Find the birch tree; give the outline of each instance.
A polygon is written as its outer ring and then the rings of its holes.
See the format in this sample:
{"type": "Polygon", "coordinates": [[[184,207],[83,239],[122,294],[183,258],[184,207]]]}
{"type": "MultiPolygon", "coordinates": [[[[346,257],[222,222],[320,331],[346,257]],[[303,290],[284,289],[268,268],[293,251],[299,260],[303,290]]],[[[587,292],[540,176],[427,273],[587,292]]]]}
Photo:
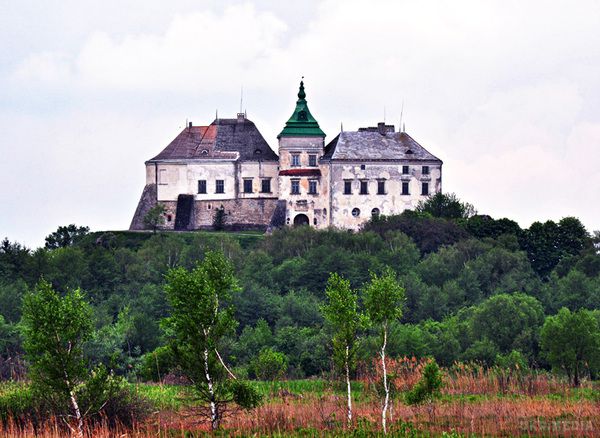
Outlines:
{"type": "Polygon", "coordinates": [[[53,405],[55,410],[60,414],[64,407],[68,406],[68,413],[62,415],[67,424],[78,438],[84,435],[84,420],[86,413],[80,403],[79,396],[89,375],[83,356],[83,344],[92,335],[92,310],[79,290],[70,291],[63,297],[53,290],[50,284],[42,280],[37,285],[34,292],[28,294],[24,297],[22,323],[24,339],[24,348],[30,364],[30,374],[34,390],[53,405]],[[71,426],[74,420],[75,426],[71,426]]]}
{"type": "Polygon", "coordinates": [[[386,359],[386,352],[389,324],[402,316],[402,308],[405,297],[404,289],[397,281],[396,274],[391,268],[387,267],[380,276],[371,272],[371,278],[364,288],[364,302],[367,314],[371,322],[379,328],[381,339],[380,355],[383,378],[384,398],[382,406],[382,427],[385,435],[387,431],[386,417],[389,405],[390,385],[388,378],[385,359],[386,359]]]}
{"type": "Polygon", "coordinates": [[[359,331],[364,325],[364,316],[358,311],[358,300],[357,293],[351,289],[350,282],[336,273],[332,273],[328,280],[325,293],[328,301],[322,308],[323,315],[333,330],[333,342],[334,362],[337,368],[344,374],[347,388],[347,421],[349,426],[352,421],[352,400],[350,376],[356,364],[356,352],[358,345],[357,337],[359,331]]]}
{"type": "Polygon", "coordinates": [[[221,253],[207,252],[203,261],[191,271],[181,268],[171,269],[167,274],[166,294],[172,310],[171,315],[164,323],[172,335],[171,346],[183,371],[193,384],[198,401],[207,408],[212,430],[218,429],[228,405],[233,402],[243,408],[255,407],[261,401],[258,393],[250,386],[244,382],[238,381],[226,364],[219,352],[220,341],[227,335],[233,334],[237,325],[233,315],[235,310],[229,304],[232,293],[238,289],[232,265],[221,253]]]}

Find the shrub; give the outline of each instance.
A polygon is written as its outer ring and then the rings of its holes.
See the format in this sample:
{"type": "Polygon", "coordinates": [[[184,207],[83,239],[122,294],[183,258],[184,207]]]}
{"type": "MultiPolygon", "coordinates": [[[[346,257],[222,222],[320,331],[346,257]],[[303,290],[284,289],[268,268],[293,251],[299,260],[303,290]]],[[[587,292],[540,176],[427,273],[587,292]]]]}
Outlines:
{"type": "Polygon", "coordinates": [[[277,352],[270,348],[263,348],[260,352],[258,357],[253,361],[252,368],[256,377],[262,380],[275,380],[283,377],[288,369],[288,357],[283,353],[277,352]]]}
{"type": "Polygon", "coordinates": [[[154,351],[145,354],[141,357],[137,372],[139,378],[144,381],[153,381],[157,382],[162,380],[176,365],[175,357],[171,348],[167,346],[157,347],[154,351]]]}
{"type": "Polygon", "coordinates": [[[436,361],[433,358],[423,369],[423,373],[421,378],[417,383],[406,395],[405,399],[407,404],[414,405],[434,400],[435,398],[439,397],[443,383],[442,378],[442,374],[436,361]]]}

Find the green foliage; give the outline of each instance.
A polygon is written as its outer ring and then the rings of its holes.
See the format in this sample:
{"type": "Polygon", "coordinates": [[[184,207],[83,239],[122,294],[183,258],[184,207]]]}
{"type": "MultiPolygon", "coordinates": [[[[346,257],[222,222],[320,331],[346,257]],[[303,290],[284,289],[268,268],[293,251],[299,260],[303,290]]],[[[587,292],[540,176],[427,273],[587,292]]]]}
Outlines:
{"type": "Polygon", "coordinates": [[[384,216],[380,215],[372,218],[363,228],[366,231],[372,231],[377,233],[381,236],[385,236],[389,231],[399,231],[409,236],[415,243],[423,255],[424,254],[434,252],[444,245],[451,245],[459,241],[468,237],[468,233],[459,225],[451,221],[441,218],[432,217],[428,214],[419,213],[413,211],[407,210],[399,215],[384,216]]]}
{"type": "Polygon", "coordinates": [[[548,316],[541,330],[541,344],[542,350],[548,360],[553,367],[562,371],[566,374],[574,386],[578,386],[582,375],[587,370],[598,370],[600,366],[600,325],[598,317],[591,311],[584,309],[575,312],[563,307],[556,316],[548,316]]]}
{"type": "Polygon", "coordinates": [[[260,350],[259,354],[252,362],[251,367],[254,375],[261,380],[274,380],[281,379],[285,374],[288,368],[288,359],[286,355],[276,351],[268,347],[260,350]]]}
{"type": "Polygon", "coordinates": [[[67,405],[70,394],[87,381],[88,373],[83,354],[83,345],[92,335],[92,310],[79,290],[70,291],[63,297],[53,290],[49,283],[41,280],[33,291],[25,296],[23,302],[23,326],[24,347],[30,366],[32,383],[35,390],[49,399],[57,406],[67,405]]]}
{"type": "Polygon", "coordinates": [[[374,324],[385,326],[394,320],[399,319],[402,315],[402,308],[405,298],[405,293],[404,289],[397,281],[396,274],[391,268],[386,267],[381,275],[372,272],[370,281],[365,287],[363,291],[363,297],[364,303],[369,320],[374,324]]]}
{"type": "Polygon", "coordinates": [[[100,414],[112,426],[119,424],[130,425],[134,418],[139,419],[144,417],[148,410],[144,403],[133,393],[122,379],[114,376],[102,365],[90,369],[84,359],[83,345],[92,337],[92,310],[79,290],[70,291],[63,297],[53,290],[49,283],[41,280],[32,292],[26,295],[23,302],[23,316],[22,323],[25,351],[30,364],[31,387],[35,397],[44,402],[43,407],[39,408],[52,414],[76,419],[79,433],[83,432],[84,419],[88,417],[92,420],[100,414]]]}
{"type": "Polygon", "coordinates": [[[332,273],[329,278],[326,289],[325,294],[327,298],[326,304],[321,307],[326,320],[331,327],[333,332],[333,343],[334,361],[338,369],[343,373],[350,372],[354,369],[356,360],[356,351],[358,346],[357,339],[359,330],[365,327],[367,322],[365,317],[358,309],[358,297],[356,292],[351,289],[350,282],[336,273],[332,273]]]}
{"type": "Polygon", "coordinates": [[[224,229],[225,221],[225,211],[223,207],[222,206],[219,208],[215,209],[215,211],[213,221],[213,229],[216,231],[221,231],[224,229]]]}
{"type": "Polygon", "coordinates": [[[529,368],[526,357],[519,351],[517,350],[513,350],[506,354],[499,354],[496,356],[495,365],[503,369],[506,369],[512,371],[518,371],[520,372],[527,371],[529,368]]]}
{"type": "Polygon", "coordinates": [[[191,271],[181,268],[171,269],[167,274],[166,294],[172,309],[170,317],[165,320],[166,329],[172,334],[170,344],[178,363],[187,377],[193,382],[198,401],[205,404],[210,404],[212,429],[218,428],[223,410],[223,405],[230,402],[236,402],[242,407],[250,407],[259,399],[251,394],[252,388],[239,381],[232,382],[218,352],[224,337],[233,334],[237,324],[233,316],[234,310],[230,304],[232,293],[238,290],[237,281],[233,272],[233,266],[221,253],[207,252],[203,261],[191,271]]]}
{"type": "Polygon", "coordinates": [[[533,268],[537,273],[543,277],[548,276],[553,268],[556,266],[563,257],[578,255],[582,250],[591,248],[592,244],[591,238],[583,225],[578,219],[571,217],[567,217],[556,223],[552,221],[547,221],[543,223],[535,222],[523,234],[521,238],[521,247],[527,252],[533,268]]]}
{"type": "Polygon", "coordinates": [[[52,250],[52,249],[63,248],[71,246],[83,237],[89,233],[89,227],[84,226],[78,227],[74,224],[71,224],[67,226],[59,226],[57,230],[49,235],[45,239],[45,248],[52,250]]]}
{"type": "Polygon", "coordinates": [[[436,361],[432,359],[424,366],[422,375],[420,379],[411,390],[406,393],[405,399],[407,404],[414,405],[432,401],[440,397],[441,391],[443,384],[442,374],[436,361]]]}
{"type": "Polygon", "coordinates": [[[176,359],[171,348],[167,346],[163,346],[143,355],[140,360],[137,370],[138,377],[145,381],[159,381],[176,366],[176,359]]]}
{"type": "Polygon", "coordinates": [[[148,210],[143,219],[143,223],[148,229],[152,229],[155,234],[157,229],[165,223],[165,219],[164,215],[166,211],[165,205],[158,203],[148,210]]]}
{"type": "Polygon", "coordinates": [[[523,347],[530,351],[535,350],[537,343],[537,334],[544,319],[543,307],[535,298],[519,293],[510,295],[506,294],[496,295],[483,302],[475,308],[472,320],[472,329],[475,338],[481,339],[486,338],[494,343],[501,353],[507,353],[512,350],[523,347]]]}
{"type": "Polygon", "coordinates": [[[437,217],[451,219],[467,219],[475,215],[476,211],[473,205],[461,202],[454,193],[444,194],[440,192],[437,192],[418,204],[416,210],[418,213],[427,213],[434,217],[437,217]]]}

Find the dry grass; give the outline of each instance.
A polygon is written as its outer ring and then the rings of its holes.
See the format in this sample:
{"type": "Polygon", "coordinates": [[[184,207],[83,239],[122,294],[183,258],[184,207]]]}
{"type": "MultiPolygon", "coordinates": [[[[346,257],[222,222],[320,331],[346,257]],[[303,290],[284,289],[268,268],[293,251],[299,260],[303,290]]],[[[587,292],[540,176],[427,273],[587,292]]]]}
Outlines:
{"type": "MultiPolygon", "coordinates": [[[[445,388],[441,399],[434,403],[413,407],[404,404],[400,392],[392,405],[391,422],[398,435],[426,436],[452,432],[467,436],[562,436],[585,437],[600,436],[600,392],[587,382],[584,389],[573,390],[562,380],[543,373],[524,373],[516,371],[486,370],[476,365],[457,365],[444,371],[445,388]]],[[[363,371],[360,376],[363,390],[355,392],[354,410],[355,423],[349,428],[345,421],[345,396],[328,388],[306,392],[299,396],[291,392],[272,390],[262,406],[252,411],[237,411],[223,421],[223,436],[259,436],[288,435],[309,436],[329,434],[336,436],[352,432],[357,436],[366,436],[380,433],[380,402],[375,389],[380,377],[374,367],[371,372],[363,371]]],[[[110,430],[103,424],[95,426],[88,436],[99,437],[138,437],[147,436],[182,437],[208,432],[208,424],[199,422],[197,411],[183,405],[178,410],[169,408],[167,404],[145,422],[130,429],[120,428],[110,430]]],[[[408,357],[389,361],[388,365],[398,391],[409,390],[419,378],[425,363],[408,357]]],[[[50,419],[44,423],[43,430],[35,430],[31,424],[21,428],[9,422],[3,429],[0,425],[0,436],[9,438],[37,436],[60,438],[68,436],[68,431],[60,421],[50,419]]]]}

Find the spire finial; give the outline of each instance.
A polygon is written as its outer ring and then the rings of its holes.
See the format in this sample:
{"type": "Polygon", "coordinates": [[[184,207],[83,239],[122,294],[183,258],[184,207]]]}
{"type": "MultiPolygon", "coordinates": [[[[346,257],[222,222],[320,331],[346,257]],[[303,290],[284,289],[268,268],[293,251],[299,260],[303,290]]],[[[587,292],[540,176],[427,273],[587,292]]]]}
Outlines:
{"type": "Polygon", "coordinates": [[[303,75],[300,84],[300,86],[298,94],[298,98],[301,99],[305,99],[306,95],[305,91],[304,90],[304,85],[303,81],[304,77],[303,75]]]}

